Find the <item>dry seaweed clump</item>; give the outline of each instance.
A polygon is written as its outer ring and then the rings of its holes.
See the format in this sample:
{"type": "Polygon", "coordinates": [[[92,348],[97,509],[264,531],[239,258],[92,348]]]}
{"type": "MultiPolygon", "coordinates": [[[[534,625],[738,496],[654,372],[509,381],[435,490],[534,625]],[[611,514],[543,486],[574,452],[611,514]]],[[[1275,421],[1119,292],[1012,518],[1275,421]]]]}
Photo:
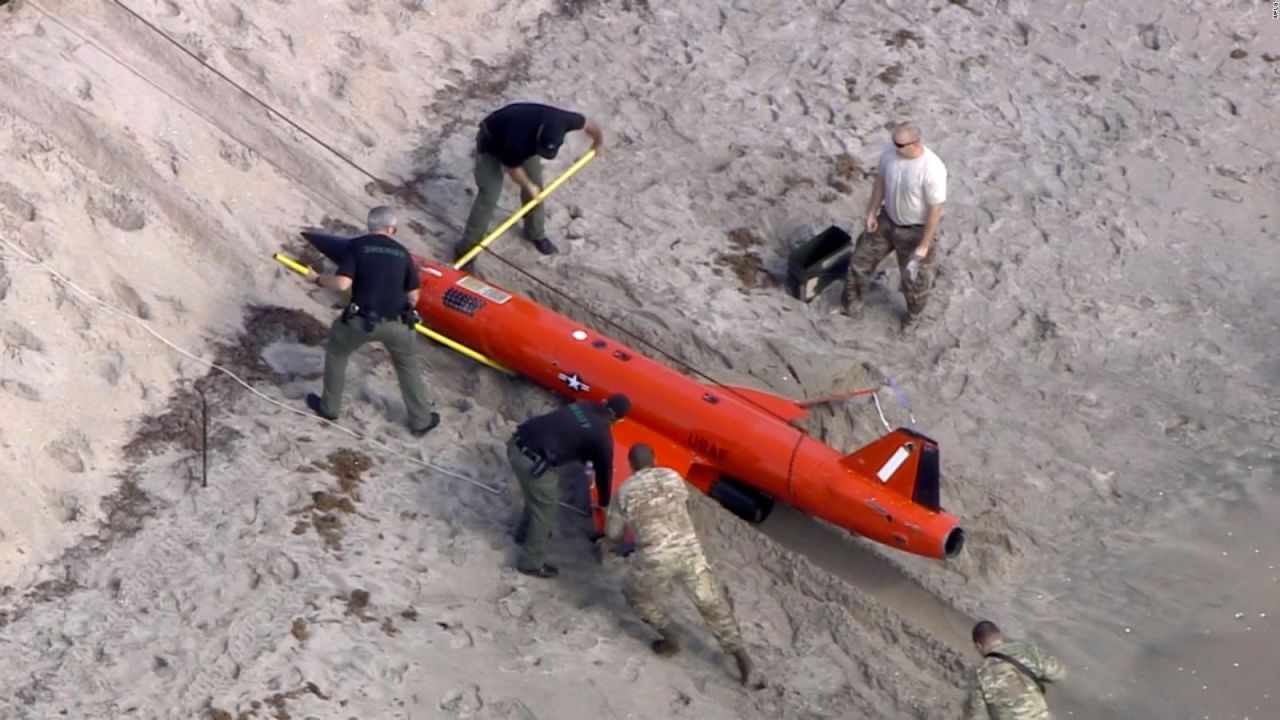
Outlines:
{"type": "MultiPolygon", "coordinates": [[[[328,329],[323,323],[303,311],[284,307],[254,305],[246,310],[244,322],[245,331],[241,333],[236,342],[222,345],[218,353],[218,363],[250,382],[277,380],[275,374],[263,358],[262,353],[267,346],[277,341],[291,341],[310,346],[318,346],[326,339],[328,329]]],[[[209,381],[213,390],[238,388],[238,384],[220,373],[213,371],[204,379],[209,381]]]]}
{"type": "Polygon", "coordinates": [[[873,177],[873,173],[865,169],[859,161],[848,153],[840,153],[834,157],[834,163],[827,181],[827,185],[841,193],[848,194],[853,192],[853,183],[873,177]]]}
{"type": "Polygon", "coordinates": [[[316,463],[317,467],[328,471],[338,482],[337,492],[316,491],[311,494],[312,503],[290,514],[310,512],[310,518],[298,521],[292,531],[296,535],[303,534],[312,526],[332,551],[341,550],[341,541],[346,530],[341,516],[358,514],[355,504],[358,500],[358,487],[362,479],[362,473],[373,467],[373,462],[367,455],[347,449],[340,449],[330,454],[325,463],[316,463]]]}
{"type": "Polygon", "coordinates": [[[309,637],[307,621],[303,618],[299,617],[293,620],[290,629],[292,636],[300,642],[305,642],[309,637]]]}
{"type": "MultiPolygon", "coordinates": [[[[191,386],[178,389],[171,396],[164,412],[147,417],[124,448],[126,459],[138,462],[173,445],[193,452],[222,449],[241,436],[235,429],[217,425],[217,408],[243,389],[241,385],[217,370],[211,369],[206,375],[191,386]],[[204,447],[204,412],[209,412],[209,448],[204,447]]],[[[251,383],[278,380],[262,356],[264,348],[275,341],[290,340],[312,346],[322,343],[327,333],[325,325],[303,311],[274,306],[255,305],[245,309],[244,330],[233,342],[220,344],[213,362],[251,383]]]]}
{"type": "MultiPolygon", "coordinates": [[[[602,0],[560,0],[559,5],[561,13],[571,17],[579,16],[589,8],[593,6],[607,4],[602,0]]],[[[648,0],[622,0],[619,4],[622,10],[628,12],[647,12],[651,10],[648,0]]]]}
{"type": "Polygon", "coordinates": [[[720,253],[717,258],[717,263],[730,269],[746,288],[757,288],[766,285],[771,278],[765,267],[757,249],[763,242],[754,232],[747,228],[736,228],[727,233],[731,249],[720,253]]]}
{"type": "Polygon", "coordinates": [[[892,34],[885,42],[885,46],[899,49],[903,48],[909,43],[915,43],[918,49],[923,49],[925,45],[924,39],[917,34],[911,31],[903,29],[899,29],[892,34]]]}
{"type": "Polygon", "coordinates": [[[287,692],[274,694],[260,701],[256,699],[250,703],[250,709],[233,714],[225,710],[211,706],[206,709],[205,716],[209,720],[292,720],[293,716],[287,710],[288,702],[309,694],[326,701],[331,698],[321,691],[316,683],[308,681],[301,687],[287,692]],[[258,715],[260,712],[269,714],[258,715]]]}
{"type": "Polygon", "coordinates": [[[329,464],[326,468],[338,481],[341,491],[352,497],[361,481],[362,473],[374,467],[372,459],[362,453],[347,449],[341,449],[331,453],[328,457],[329,464]]]}
{"type": "Polygon", "coordinates": [[[212,411],[195,390],[189,387],[177,389],[171,396],[164,412],[144,418],[140,427],[124,448],[125,457],[131,461],[138,462],[169,447],[174,446],[193,452],[224,449],[242,435],[234,429],[210,421],[208,431],[208,448],[205,447],[204,413],[212,411]]]}
{"type": "Polygon", "coordinates": [[[900,63],[896,63],[886,67],[876,76],[883,82],[888,85],[896,85],[901,81],[904,75],[904,68],[900,63]]]}

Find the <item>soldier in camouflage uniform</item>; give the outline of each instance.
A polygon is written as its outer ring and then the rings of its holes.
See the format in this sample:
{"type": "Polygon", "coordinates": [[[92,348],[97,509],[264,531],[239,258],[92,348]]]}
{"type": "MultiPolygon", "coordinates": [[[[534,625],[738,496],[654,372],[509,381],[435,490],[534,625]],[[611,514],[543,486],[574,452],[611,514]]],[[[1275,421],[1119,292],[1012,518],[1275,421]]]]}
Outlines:
{"type": "Polygon", "coordinates": [[[687,506],[689,495],[685,480],[671,468],[654,467],[654,452],[649,445],[635,444],[627,456],[634,474],[621,485],[609,506],[603,543],[618,547],[628,526],[635,538],[635,553],[623,584],[624,596],[636,614],[661,636],[651,646],[659,655],[671,655],[679,650],[670,620],[658,600],[676,587],[685,588],[723,650],[736,660],[742,684],[759,688],[764,685],[756,678],[738,626],[726,597],[719,590],[697,537],[687,506]]]}
{"type": "Polygon", "coordinates": [[[981,621],[973,628],[973,639],[975,646],[984,659],[981,665],[975,670],[973,683],[966,703],[963,720],[1053,720],[1043,690],[1043,683],[1061,680],[1065,673],[1063,666],[1056,658],[1030,643],[1005,641],[998,627],[990,621],[981,621]]]}

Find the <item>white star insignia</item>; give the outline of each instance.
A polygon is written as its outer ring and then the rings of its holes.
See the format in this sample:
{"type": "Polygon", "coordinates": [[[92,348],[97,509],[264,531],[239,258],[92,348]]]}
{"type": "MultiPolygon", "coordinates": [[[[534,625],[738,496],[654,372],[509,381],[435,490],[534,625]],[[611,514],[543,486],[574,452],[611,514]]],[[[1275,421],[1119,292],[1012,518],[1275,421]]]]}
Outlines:
{"type": "Polygon", "coordinates": [[[559,373],[558,378],[566,383],[571,390],[579,392],[588,392],[590,389],[589,385],[583,383],[577,374],[571,374],[559,373]]]}

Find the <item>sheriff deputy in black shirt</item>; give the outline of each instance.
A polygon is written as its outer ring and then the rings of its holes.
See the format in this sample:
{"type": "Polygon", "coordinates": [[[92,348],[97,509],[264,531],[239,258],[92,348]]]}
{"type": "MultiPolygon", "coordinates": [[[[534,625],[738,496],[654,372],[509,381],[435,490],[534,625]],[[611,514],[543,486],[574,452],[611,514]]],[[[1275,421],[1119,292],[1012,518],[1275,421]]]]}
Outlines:
{"type": "Polygon", "coordinates": [[[558,576],[558,568],[545,563],[546,546],[555,523],[558,495],[557,474],[549,470],[571,462],[592,462],[599,505],[609,507],[613,454],[613,441],[610,426],[627,415],[631,401],[624,395],[616,393],[603,402],[578,401],[521,423],[507,444],[507,457],[519,481],[526,502],[515,537],[520,549],[515,568],[523,574],[544,578],[558,576]]]}
{"type": "MultiPolygon", "coordinates": [[[[461,257],[484,236],[501,193],[504,172],[521,188],[522,206],[539,193],[543,184],[541,158],[554,159],[568,131],[582,130],[592,138],[592,148],[600,155],[603,147],[603,136],[599,126],[581,114],[538,103],[512,103],[490,114],[480,123],[476,143],[474,175],[478,188],[462,237],[455,247],[456,256],[461,257]]],[[[544,256],[558,252],[553,242],[545,236],[543,202],[534,207],[525,218],[525,236],[544,256]]]]}
{"type": "Polygon", "coordinates": [[[392,237],[396,230],[396,217],[393,208],[381,206],[372,209],[367,216],[368,234],[352,239],[334,275],[324,277],[310,270],[307,277],[317,285],[340,291],[351,290],[351,302],[331,327],[326,346],[323,395],[307,394],[306,403],[313,412],[331,421],[339,417],[349,356],[366,343],[379,341],[390,354],[407,411],[412,435],[422,436],[438,425],[440,418],[423,382],[414,328],[419,319],[415,309],[419,295],[420,279],[408,250],[392,237]]]}

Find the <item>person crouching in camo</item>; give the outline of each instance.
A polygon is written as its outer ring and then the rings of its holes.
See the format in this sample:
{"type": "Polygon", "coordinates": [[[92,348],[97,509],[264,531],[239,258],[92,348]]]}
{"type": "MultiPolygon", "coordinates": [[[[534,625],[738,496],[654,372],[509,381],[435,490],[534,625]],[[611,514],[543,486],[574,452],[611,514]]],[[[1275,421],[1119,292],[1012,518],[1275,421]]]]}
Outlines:
{"type": "Polygon", "coordinates": [[[609,505],[604,537],[600,539],[602,555],[620,547],[627,526],[635,537],[635,550],[623,584],[623,594],[634,612],[660,636],[650,647],[660,655],[675,654],[679,649],[672,625],[659,600],[676,586],[685,588],[725,653],[735,658],[743,685],[761,688],[765,684],[756,677],[738,626],[726,597],[720,591],[701,547],[687,507],[689,495],[685,480],[673,469],[654,466],[655,456],[651,447],[641,443],[631,448],[627,457],[634,474],[621,484],[609,505]]]}
{"type": "Polygon", "coordinates": [[[975,647],[984,660],[974,672],[973,680],[963,713],[963,720],[1053,720],[1045,696],[1045,683],[1059,681],[1065,676],[1065,671],[1058,659],[1033,644],[1025,642],[1005,641],[999,628],[992,621],[982,620],[973,627],[972,637],[975,647]]]}

